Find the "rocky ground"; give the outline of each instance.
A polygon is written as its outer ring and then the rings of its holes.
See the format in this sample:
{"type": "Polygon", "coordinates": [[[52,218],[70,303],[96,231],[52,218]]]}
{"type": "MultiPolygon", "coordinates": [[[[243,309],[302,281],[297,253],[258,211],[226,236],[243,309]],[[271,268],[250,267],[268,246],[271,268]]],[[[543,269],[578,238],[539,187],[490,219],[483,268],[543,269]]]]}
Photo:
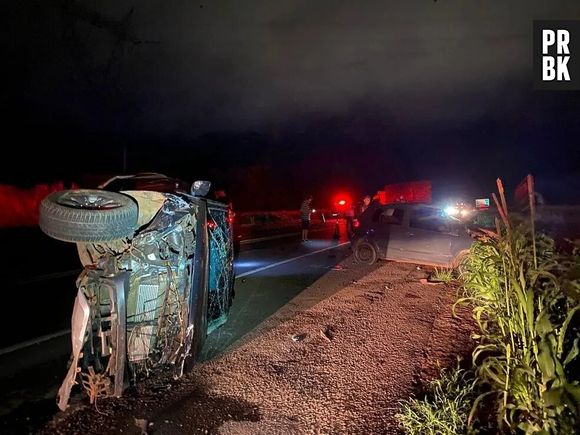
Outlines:
{"type": "MultiPolygon", "coordinates": [[[[316,282],[221,356],[201,364],[179,381],[156,378],[144,383],[121,399],[100,401],[96,408],[83,406],[57,416],[40,433],[83,434],[129,433],[170,434],[212,433],[229,434],[351,433],[398,433],[395,417],[399,402],[416,392],[430,379],[437,376],[438,367],[453,364],[455,354],[468,354],[471,345],[469,335],[471,323],[465,310],[461,310],[462,320],[452,318],[451,311],[456,289],[453,285],[421,283],[429,272],[409,264],[386,263],[381,268],[324,299],[319,293],[324,286],[316,282]]],[[[348,258],[342,266],[354,267],[348,258]]],[[[333,274],[327,274],[322,280],[331,279],[333,274]]]]}

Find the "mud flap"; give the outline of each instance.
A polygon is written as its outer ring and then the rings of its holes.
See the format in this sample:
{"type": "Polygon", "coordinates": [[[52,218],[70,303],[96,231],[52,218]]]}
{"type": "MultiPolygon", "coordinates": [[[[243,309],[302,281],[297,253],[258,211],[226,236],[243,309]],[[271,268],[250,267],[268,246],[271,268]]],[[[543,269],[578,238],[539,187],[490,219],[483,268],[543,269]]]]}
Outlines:
{"type": "Polygon", "coordinates": [[[89,304],[83,292],[79,289],[75,301],[71,323],[72,359],[68,372],[61,386],[58,391],[57,402],[59,409],[63,412],[68,406],[71,389],[76,383],[76,378],[78,371],[78,363],[83,346],[90,314],[90,309],[89,304]]]}

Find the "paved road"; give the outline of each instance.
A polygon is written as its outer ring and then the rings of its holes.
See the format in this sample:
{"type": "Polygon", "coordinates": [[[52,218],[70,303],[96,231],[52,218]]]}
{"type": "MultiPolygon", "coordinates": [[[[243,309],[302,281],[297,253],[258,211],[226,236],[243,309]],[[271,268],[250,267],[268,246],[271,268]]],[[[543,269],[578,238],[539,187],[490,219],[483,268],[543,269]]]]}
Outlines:
{"type": "MultiPolygon", "coordinates": [[[[313,233],[309,242],[301,243],[298,236],[261,242],[254,245],[245,245],[236,264],[236,295],[229,322],[209,336],[201,357],[205,359],[214,357],[234,346],[237,340],[283,306],[305,288],[325,274],[333,271],[338,263],[350,254],[350,248],[344,236],[338,240],[333,239],[333,226],[329,225],[324,229],[313,233]]],[[[62,277],[59,273],[48,281],[31,278],[20,280],[19,286],[28,286],[30,291],[41,292],[46,287],[58,288],[65,284],[72,287],[71,294],[60,294],[59,298],[67,309],[54,321],[58,328],[44,329],[44,334],[57,333],[55,337],[0,355],[0,389],[3,393],[0,402],[0,432],[6,433],[7,423],[13,428],[15,424],[34,425],[48,418],[56,411],[55,400],[56,391],[64,375],[70,350],[69,336],[57,334],[68,323],[74,295],[74,273],[66,273],[62,277]]],[[[20,343],[10,343],[18,348],[20,343]]]]}

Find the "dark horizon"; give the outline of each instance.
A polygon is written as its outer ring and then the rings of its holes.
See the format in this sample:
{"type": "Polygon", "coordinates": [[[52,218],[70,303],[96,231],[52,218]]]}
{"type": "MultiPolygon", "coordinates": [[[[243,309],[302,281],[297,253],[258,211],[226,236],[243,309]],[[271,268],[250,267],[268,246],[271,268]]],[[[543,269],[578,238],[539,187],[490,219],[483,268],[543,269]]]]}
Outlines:
{"type": "Polygon", "coordinates": [[[289,0],[274,4],[255,2],[243,6],[227,3],[166,5],[160,2],[101,2],[52,0],[39,4],[31,0],[12,5],[4,20],[13,38],[4,42],[6,66],[2,73],[8,88],[3,96],[6,131],[14,158],[4,158],[0,182],[22,186],[57,180],[78,180],[87,174],[115,174],[123,171],[124,148],[128,172],[155,171],[189,179],[208,178],[231,191],[240,208],[292,208],[308,192],[324,203],[338,190],[357,195],[375,192],[388,183],[432,179],[435,199],[488,196],[495,188],[495,179],[500,176],[510,190],[530,172],[536,176],[538,190],[552,203],[580,203],[580,152],[577,141],[580,131],[580,93],[533,90],[531,67],[532,19],[580,18],[580,9],[573,1],[490,3],[483,9],[474,4],[417,1],[408,3],[370,2],[364,6],[321,2],[314,5],[289,0]]]}

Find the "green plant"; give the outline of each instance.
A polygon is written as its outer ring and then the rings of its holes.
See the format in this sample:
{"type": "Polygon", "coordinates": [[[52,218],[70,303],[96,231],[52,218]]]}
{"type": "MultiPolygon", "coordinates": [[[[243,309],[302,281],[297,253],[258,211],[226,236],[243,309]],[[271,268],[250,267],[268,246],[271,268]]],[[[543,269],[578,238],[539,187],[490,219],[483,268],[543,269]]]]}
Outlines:
{"type": "Polygon", "coordinates": [[[397,417],[407,433],[448,434],[488,430],[495,417],[494,433],[567,434],[580,433],[580,373],[578,361],[580,334],[580,243],[576,242],[572,253],[557,253],[553,239],[535,232],[534,223],[533,182],[528,176],[531,220],[509,217],[502,185],[498,179],[501,202],[493,195],[502,221],[496,221],[496,231],[485,231],[486,236],[472,246],[469,256],[462,264],[463,296],[454,304],[469,303],[479,330],[471,336],[477,341],[472,356],[474,378],[451,373],[432,383],[431,392],[424,400],[413,399],[406,401],[397,417]]]}
{"type": "Polygon", "coordinates": [[[470,418],[475,414],[481,401],[493,401],[499,429],[529,433],[575,433],[579,415],[580,385],[565,368],[578,356],[578,334],[568,334],[570,326],[580,308],[577,295],[580,282],[580,258],[575,251],[572,255],[556,254],[553,239],[535,234],[532,226],[525,222],[513,222],[508,216],[504,206],[497,203],[504,223],[497,233],[473,245],[469,258],[464,265],[463,277],[466,295],[456,303],[469,302],[473,308],[473,316],[479,327],[479,333],[472,335],[478,343],[472,355],[478,382],[490,389],[475,401],[470,418]]]}
{"type": "Polygon", "coordinates": [[[449,268],[435,268],[431,278],[432,278],[433,281],[437,281],[447,283],[449,283],[454,280],[454,274],[453,269],[449,268]]]}
{"type": "Polygon", "coordinates": [[[460,369],[458,364],[456,368],[441,371],[441,377],[431,382],[427,394],[422,400],[413,398],[403,402],[400,412],[395,416],[406,434],[419,434],[440,435],[463,434],[467,432],[467,420],[473,401],[477,395],[476,388],[476,383],[473,372],[460,369]]]}

